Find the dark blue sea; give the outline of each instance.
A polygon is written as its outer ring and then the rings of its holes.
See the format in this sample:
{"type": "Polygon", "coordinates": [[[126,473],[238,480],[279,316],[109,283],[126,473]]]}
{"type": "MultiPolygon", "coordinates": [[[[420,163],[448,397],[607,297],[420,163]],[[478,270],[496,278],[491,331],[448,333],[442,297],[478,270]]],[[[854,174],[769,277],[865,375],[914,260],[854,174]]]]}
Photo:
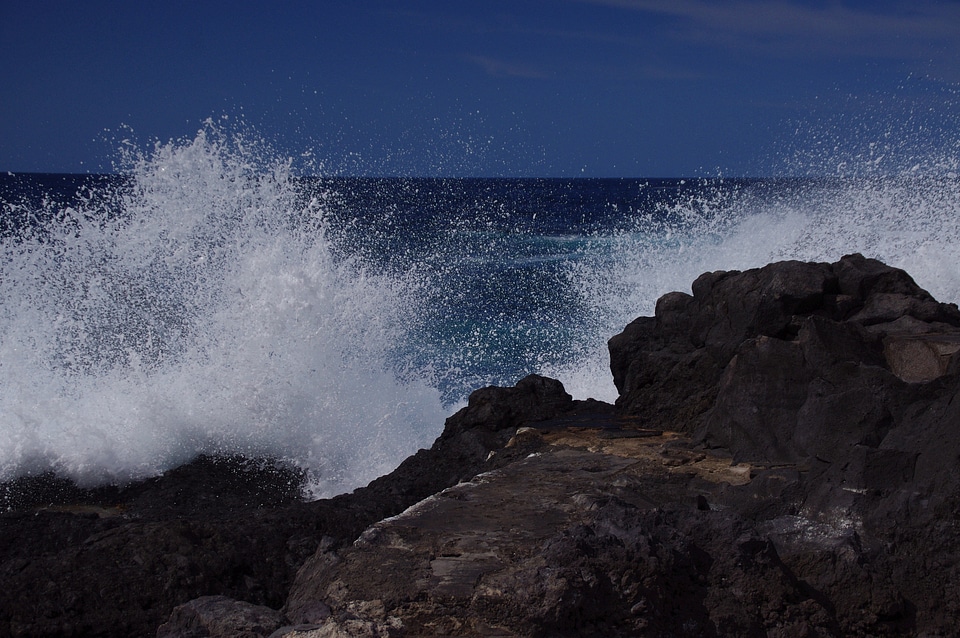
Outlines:
{"type": "Polygon", "coordinates": [[[652,314],[657,297],[672,290],[689,291],[692,280],[705,271],[751,268],[782,259],[831,261],[855,251],[906,269],[940,301],[960,301],[960,186],[955,175],[800,179],[430,179],[307,177],[287,160],[203,130],[193,139],[160,145],[111,176],[0,174],[0,480],[49,469],[87,484],[152,476],[202,453],[271,455],[307,468],[314,497],[350,490],[388,471],[420,447],[429,446],[473,388],[509,384],[532,372],[559,378],[576,398],[615,399],[605,342],[636,316],[652,314]]]}

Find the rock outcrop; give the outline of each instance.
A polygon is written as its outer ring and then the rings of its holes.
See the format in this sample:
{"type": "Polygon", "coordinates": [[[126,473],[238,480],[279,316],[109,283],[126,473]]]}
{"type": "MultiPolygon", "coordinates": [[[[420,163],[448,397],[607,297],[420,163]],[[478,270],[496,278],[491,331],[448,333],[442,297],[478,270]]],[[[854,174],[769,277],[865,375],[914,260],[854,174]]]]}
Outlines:
{"type": "MultiPolygon", "coordinates": [[[[694,283],[692,296],[675,292],[659,300],[655,317],[638,319],[610,341],[611,367],[621,396],[613,410],[582,403],[537,423],[535,412],[514,438],[533,448],[533,455],[439,493],[400,515],[371,527],[350,547],[319,553],[300,570],[284,609],[291,621],[320,623],[302,635],[356,634],[343,623],[360,621],[369,633],[424,635],[814,635],[949,633],[960,607],[953,596],[960,555],[956,525],[960,447],[960,313],[955,306],[938,303],[901,271],[853,254],[834,264],[779,263],[746,272],[705,274],[694,283]],[[322,601],[323,619],[311,614],[322,601]]],[[[499,413],[497,408],[472,403],[459,418],[468,414],[499,413]]]]}
{"type": "Polygon", "coordinates": [[[654,317],[639,318],[610,340],[611,369],[620,395],[616,405],[572,400],[558,381],[530,375],[511,388],[477,389],[430,449],[415,453],[394,472],[349,495],[310,504],[295,499],[298,474],[270,464],[202,459],[151,483],[93,493],[47,481],[5,486],[9,512],[0,518],[0,635],[147,635],[206,636],[731,636],[952,635],[960,606],[960,310],[936,301],[902,271],[853,254],[833,264],[782,262],[754,270],[704,274],[693,283],[692,294],[672,293],[660,298],[654,317]]]}
{"type": "MultiPolygon", "coordinates": [[[[448,420],[443,434],[430,449],[419,451],[391,473],[352,493],[305,504],[299,497],[303,477],[298,472],[268,460],[200,458],[161,477],[128,486],[85,490],[50,475],[25,478],[0,486],[0,612],[0,636],[115,636],[152,635],[174,608],[197,598],[222,595],[257,606],[282,607],[297,569],[318,549],[335,549],[354,540],[369,525],[399,513],[420,500],[483,471],[516,460],[520,447],[504,449],[519,423],[571,410],[574,403],[558,381],[532,376],[509,388],[484,388],[471,394],[470,406],[448,420]]],[[[168,635],[208,635],[210,630],[197,628],[200,611],[210,617],[210,604],[182,609],[166,622],[168,635]]],[[[222,600],[214,609],[225,609],[222,600]]]]}
{"type": "Polygon", "coordinates": [[[960,612],[953,598],[937,590],[951,591],[957,574],[956,510],[960,479],[960,313],[955,305],[938,303],[902,271],[853,254],[834,264],[780,263],[741,273],[707,273],[693,283],[693,296],[674,292],[659,300],[655,317],[638,319],[610,341],[611,365],[620,394],[617,409],[655,426],[677,428],[706,450],[721,450],[753,468],[751,485],[726,491],[726,503],[765,532],[790,570],[831,604],[837,627],[844,632],[949,632],[947,618],[960,612]]]}
{"type": "MultiPolygon", "coordinates": [[[[930,464],[960,454],[960,437],[949,433],[960,421],[950,415],[960,350],[960,313],[955,305],[938,303],[902,271],[853,254],[834,264],[779,263],[740,273],[706,273],[693,283],[693,296],[675,292],[659,300],[655,317],[638,319],[610,341],[611,365],[620,395],[616,405],[621,413],[636,415],[653,424],[690,433],[698,444],[731,452],[735,460],[763,465],[794,466],[805,473],[808,491],[819,492],[841,484],[865,515],[878,510],[873,497],[888,499],[897,494],[913,503],[938,504],[946,494],[937,488],[954,470],[949,462],[930,464]],[[673,393],[666,403],[656,397],[673,393]]],[[[810,515],[816,499],[805,502],[810,515]]]]}

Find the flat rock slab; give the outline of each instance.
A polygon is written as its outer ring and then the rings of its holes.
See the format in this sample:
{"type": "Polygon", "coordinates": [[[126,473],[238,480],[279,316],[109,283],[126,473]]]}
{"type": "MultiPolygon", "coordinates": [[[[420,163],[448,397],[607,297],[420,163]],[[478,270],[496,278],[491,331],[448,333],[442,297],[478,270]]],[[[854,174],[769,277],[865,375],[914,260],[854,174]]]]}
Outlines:
{"type": "MultiPolygon", "coordinates": [[[[621,475],[635,463],[633,459],[593,453],[585,450],[557,448],[539,453],[504,468],[479,475],[472,481],[449,488],[420,502],[399,515],[380,522],[367,529],[354,544],[353,549],[342,552],[345,563],[338,571],[345,576],[329,586],[323,597],[331,593],[342,602],[349,595],[382,597],[382,593],[393,590],[399,598],[417,597],[419,591],[433,598],[452,596],[471,596],[476,585],[484,576],[500,571],[518,558],[518,551],[527,554],[535,551],[540,543],[570,522],[594,501],[625,485],[621,475]]],[[[633,499],[645,506],[654,507],[637,494],[633,499]]]]}
{"type": "Polygon", "coordinates": [[[540,554],[567,530],[588,527],[596,522],[596,511],[612,501],[633,512],[652,511],[664,503],[679,501],[695,507],[702,482],[739,484],[749,481],[749,467],[731,465],[730,460],[687,449],[684,435],[626,430],[611,438],[612,424],[585,428],[580,418],[574,428],[550,427],[545,431],[521,428],[517,438],[541,438],[539,449],[525,458],[445,490],[367,529],[351,547],[335,553],[319,554],[303,567],[285,608],[288,617],[302,623],[324,621],[330,625],[360,618],[382,628],[403,628],[411,635],[511,635],[511,629],[491,622],[498,615],[477,612],[507,605],[552,562],[540,554]],[[335,613],[324,620],[311,616],[319,601],[335,613]]]}
{"type": "Polygon", "coordinates": [[[635,461],[630,466],[630,473],[638,478],[642,476],[647,483],[653,475],[663,478],[678,477],[688,479],[695,477],[711,483],[725,483],[731,485],[744,485],[750,481],[752,466],[747,463],[732,463],[728,456],[719,456],[693,447],[689,436],[682,433],[623,429],[617,430],[585,428],[570,428],[546,433],[542,436],[548,444],[586,450],[592,453],[619,457],[635,461]]]}

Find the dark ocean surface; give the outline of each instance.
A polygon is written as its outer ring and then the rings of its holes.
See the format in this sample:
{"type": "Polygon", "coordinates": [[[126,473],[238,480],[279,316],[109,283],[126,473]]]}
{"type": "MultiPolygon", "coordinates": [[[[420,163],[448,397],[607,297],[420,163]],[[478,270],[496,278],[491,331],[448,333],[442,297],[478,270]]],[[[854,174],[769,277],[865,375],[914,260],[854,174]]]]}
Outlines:
{"type": "Polygon", "coordinates": [[[687,291],[700,272],[751,268],[779,259],[831,261],[854,251],[905,268],[940,301],[960,301],[960,186],[955,176],[836,179],[382,179],[301,177],[289,163],[200,132],[195,139],[160,146],[117,176],[0,174],[0,480],[50,469],[88,484],[153,475],[203,452],[280,456],[308,469],[314,496],[347,491],[389,470],[418,448],[429,445],[472,389],[488,384],[509,385],[532,371],[559,378],[576,398],[616,399],[607,365],[606,340],[636,316],[652,314],[657,297],[672,290],[687,291]]]}

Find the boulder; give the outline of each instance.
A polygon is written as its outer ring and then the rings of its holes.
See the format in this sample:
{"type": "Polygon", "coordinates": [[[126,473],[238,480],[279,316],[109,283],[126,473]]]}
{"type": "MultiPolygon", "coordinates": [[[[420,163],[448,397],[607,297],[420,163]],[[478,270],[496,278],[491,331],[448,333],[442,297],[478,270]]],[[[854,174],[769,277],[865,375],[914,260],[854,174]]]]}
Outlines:
{"type": "Polygon", "coordinates": [[[938,303],[903,271],[859,255],[848,255],[835,264],[781,262],[742,272],[705,273],[692,284],[693,296],[673,292],[659,300],[654,318],[640,318],[610,340],[611,369],[620,394],[616,406],[622,414],[641,418],[652,427],[665,427],[694,433],[702,443],[730,450],[736,459],[782,463],[812,463],[858,444],[878,446],[887,432],[898,423],[916,392],[915,385],[945,376],[960,346],[960,312],[954,304],[938,303]]]}
{"type": "Polygon", "coordinates": [[[279,612],[270,608],[230,599],[224,596],[206,596],[191,601],[175,608],[167,622],[159,627],[156,634],[157,638],[258,638],[269,636],[286,624],[286,618],[279,612]]]}

